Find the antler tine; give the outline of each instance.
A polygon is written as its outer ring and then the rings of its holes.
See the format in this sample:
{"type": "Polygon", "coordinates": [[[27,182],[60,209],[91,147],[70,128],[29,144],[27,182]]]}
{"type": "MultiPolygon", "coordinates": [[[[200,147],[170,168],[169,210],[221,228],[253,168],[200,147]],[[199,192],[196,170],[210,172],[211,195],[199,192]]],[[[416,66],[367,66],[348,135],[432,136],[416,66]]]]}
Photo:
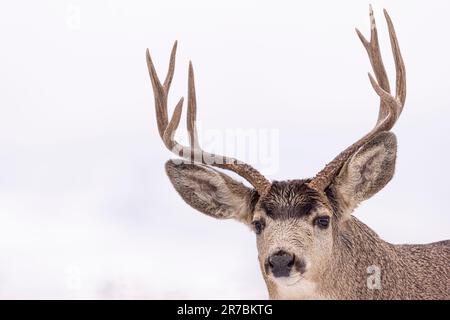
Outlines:
{"type": "Polygon", "coordinates": [[[197,162],[233,171],[250,182],[255,188],[261,196],[265,195],[272,184],[262,174],[252,167],[233,158],[213,154],[205,152],[200,148],[197,134],[196,121],[196,114],[197,108],[195,88],[194,73],[192,63],[189,64],[188,89],[187,127],[189,138],[189,147],[179,144],[174,138],[177,129],[180,122],[184,99],[180,99],[175,108],[170,121],[168,121],[167,102],[167,98],[174,72],[177,43],[176,41],[171,54],[168,73],[163,85],[159,82],[148,48],[146,52],[147,63],[153,89],[155,101],[155,109],[159,133],[166,147],[171,151],[177,155],[192,162],[197,162]]]}
{"type": "Polygon", "coordinates": [[[314,189],[323,191],[328,186],[339,171],[342,166],[358,149],[380,132],[389,130],[393,127],[401,113],[406,99],[406,75],[405,68],[392,22],[386,10],[383,10],[387,21],[392,49],[396,67],[396,96],[394,97],[390,94],[390,90],[388,78],[382,60],[378,40],[377,30],[372,8],[370,5],[371,33],[371,41],[367,41],[358,29],[356,29],[358,36],[366,49],[377,81],[369,72],[369,78],[373,88],[380,98],[380,109],[377,122],[374,128],[360,139],[342,152],[309,182],[309,186],[314,189]]]}
{"type": "Polygon", "coordinates": [[[153,63],[150,54],[149,49],[146,50],[146,60],[154,94],[155,104],[155,109],[157,117],[157,122],[159,134],[163,138],[165,130],[168,124],[168,120],[167,101],[168,94],[174,73],[176,52],[177,48],[177,41],[175,41],[172,50],[170,58],[169,66],[167,75],[163,85],[161,83],[158,77],[153,63]]]}
{"type": "Polygon", "coordinates": [[[178,144],[174,139],[175,134],[179,124],[181,117],[184,98],[182,97],[177,104],[174,110],[172,117],[165,130],[162,138],[164,143],[168,149],[177,154],[180,155],[180,153],[184,147],[178,144]]]}
{"type": "Polygon", "coordinates": [[[174,75],[175,65],[176,54],[177,46],[177,41],[175,41],[171,52],[169,63],[168,72],[166,76],[166,78],[164,82],[164,87],[166,91],[166,95],[168,95],[168,91],[169,91],[172,80],[174,75]]]}
{"type": "Polygon", "coordinates": [[[199,144],[196,126],[196,114],[197,110],[196,95],[195,88],[194,73],[193,69],[192,62],[189,62],[188,88],[188,108],[187,123],[187,127],[189,138],[191,148],[195,149],[199,148],[199,144]]]}
{"type": "MultiPolygon", "coordinates": [[[[366,50],[378,83],[385,91],[390,93],[390,86],[389,82],[381,54],[380,49],[378,38],[378,33],[375,19],[372,6],[369,4],[369,11],[371,27],[371,31],[370,42],[366,40],[366,39],[362,34],[356,27],[357,34],[366,50]]],[[[377,122],[385,117],[388,111],[386,106],[381,99],[380,102],[380,108],[377,122]]]]}
{"type": "Polygon", "coordinates": [[[395,30],[391,19],[386,9],[384,9],[384,14],[387,22],[389,33],[392,50],[393,52],[396,69],[396,97],[400,104],[400,108],[399,112],[397,116],[399,116],[403,109],[406,99],[406,71],[403,59],[400,50],[395,30]]]}

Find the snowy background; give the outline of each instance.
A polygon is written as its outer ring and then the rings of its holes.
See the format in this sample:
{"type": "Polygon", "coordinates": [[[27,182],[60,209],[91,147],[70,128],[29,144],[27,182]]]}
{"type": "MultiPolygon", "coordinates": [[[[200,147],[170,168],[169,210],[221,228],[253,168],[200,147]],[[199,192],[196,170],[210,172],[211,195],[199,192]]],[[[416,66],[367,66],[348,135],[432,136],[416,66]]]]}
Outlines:
{"type": "MultiPolygon", "coordinates": [[[[244,226],[232,221],[218,221],[204,216],[185,205],[172,188],[163,170],[164,161],[172,157],[164,148],[157,133],[152,94],[144,57],[145,48],[149,47],[161,77],[165,74],[172,42],[179,39],[177,66],[170,98],[171,107],[186,92],[188,59],[192,59],[195,67],[200,120],[204,128],[221,132],[238,129],[272,130],[280,135],[275,150],[275,169],[252,162],[272,179],[302,178],[311,176],[373,125],[377,115],[378,101],[366,77],[370,67],[366,53],[354,32],[354,26],[369,36],[368,2],[362,1],[226,1],[56,1],[18,1],[3,3],[0,17],[0,298],[266,298],[267,294],[258,266],[254,235],[244,226]]],[[[360,207],[356,215],[387,240],[396,243],[424,243],[450,238],[450,214],[448,209],[450,146],[450,78],[449,1],[374,1],[374,6],[385,63],[393,84],[394,68],[382,8],[387,7],[394,22],[407,68],[408,94],[405,110],[394,130],[400,140],[396,176],[385,189],[360,207]]]]}

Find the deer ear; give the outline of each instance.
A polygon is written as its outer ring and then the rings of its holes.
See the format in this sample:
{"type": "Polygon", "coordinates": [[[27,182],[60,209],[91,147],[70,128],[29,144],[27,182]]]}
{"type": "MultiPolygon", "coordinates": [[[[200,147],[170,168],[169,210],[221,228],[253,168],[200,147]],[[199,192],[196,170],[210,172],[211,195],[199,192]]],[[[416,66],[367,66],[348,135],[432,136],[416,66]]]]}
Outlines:
{"type": "Polygon", "coordinates": [[[233,218],[247,224],[251,223],[253,208],[259,197],[258,193],[253,189],[247,187],[223,173],[204,165],[194,164],[177,163],[170,159],[165,166],[169,179],[176,190],[186,203],[192,207],[205,214],[220,219],[228,219],[233,218]]]}
{"type": "Polygon", "coordinates": [[[390,132],[381,132],[359,149],[344,165],[332,185],[339,199],[343,206],[343,211],[351,213],[356,206],[361,202],[371,197],[383,188],[392,178],[395,170],[395,166],[397,146],[396,136],[390,132]]]}

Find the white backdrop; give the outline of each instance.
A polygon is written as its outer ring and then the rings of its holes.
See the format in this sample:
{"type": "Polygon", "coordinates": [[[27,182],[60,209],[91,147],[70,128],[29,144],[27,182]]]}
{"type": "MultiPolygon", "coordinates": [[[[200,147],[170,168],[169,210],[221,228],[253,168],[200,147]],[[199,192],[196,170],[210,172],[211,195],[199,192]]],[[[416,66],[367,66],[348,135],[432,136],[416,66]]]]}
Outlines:
{"type": "MultiPolygon", "coordinates": [[[[313,175],[328,161],[372,126],[377,116],[378,100],[366,78],[370,67],[367,56],[354,31],[355,26],[369,36],[368,2],[362,1],[205,1],[17,1],[5,3],[0,13],[0,298],[266,298],[267,294],[258,266],[254,234],[238,223],[218,221],[201,215],[183,203],[171,186],[163,170],[164,161],[172,157],[164,148],[157,133],[151,89],[145,62],[145,48],[149,47],[160,75],[165,72],[172,42],[179,39],[177,67],[170,100],[172,106],[186,91],[188,59],[192,59],[195,67],[199,109],[198,117],[205,129],[223,130],[240,128],[276,130],[279,134],[276,169],[270,172],[270,179],[306,178],[313,175]]],[[[425,243],[450,238],[450,215],[447,208],[450,153],[450,78],[449,1],[377,1],[373,0],[385,62],[393,84],[394,68],[382,8],[387,7],[395,24],[407,69],[408,93],[405,110],[394,130],[400,140],[396,175],[387,187],[357,210],[356,215],[387,240],[396,243],[425,243]]]]}

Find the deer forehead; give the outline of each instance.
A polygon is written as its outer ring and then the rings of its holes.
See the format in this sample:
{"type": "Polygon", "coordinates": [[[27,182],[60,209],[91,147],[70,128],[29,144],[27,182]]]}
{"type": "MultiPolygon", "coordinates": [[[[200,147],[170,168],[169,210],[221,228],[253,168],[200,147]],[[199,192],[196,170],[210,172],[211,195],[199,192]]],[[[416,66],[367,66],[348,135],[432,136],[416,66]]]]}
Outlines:
{"type": "Polygon", "coordinates": [[[319,211],[325,210],[329,208],[328,202],[324,196],[317,191],[309,187],[307,183],[310,180],[293,180],[291,181],[274,181],[268,194],[261,199],[259,206],[261,210],[265,215],[273,220],[283,220],[307,218],[319,211]]]}

